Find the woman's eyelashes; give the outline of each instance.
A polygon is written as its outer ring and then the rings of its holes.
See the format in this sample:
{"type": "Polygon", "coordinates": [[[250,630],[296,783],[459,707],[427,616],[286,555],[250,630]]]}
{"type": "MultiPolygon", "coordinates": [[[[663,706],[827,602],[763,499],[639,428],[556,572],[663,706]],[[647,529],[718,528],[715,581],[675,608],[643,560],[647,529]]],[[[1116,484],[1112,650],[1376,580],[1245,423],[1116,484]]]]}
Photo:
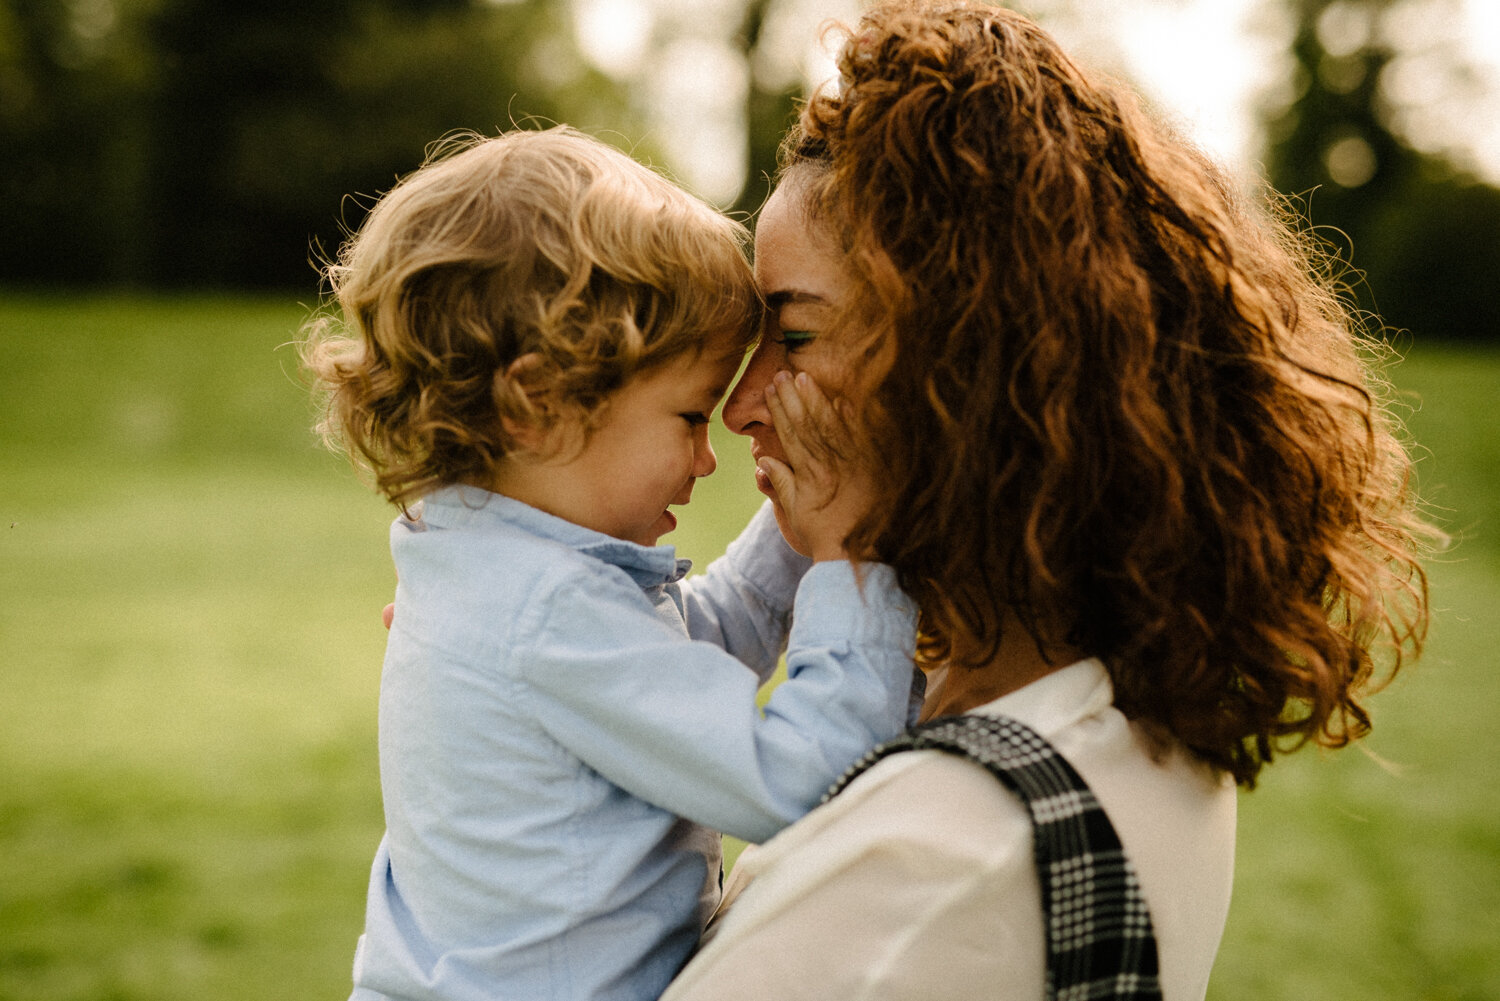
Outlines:
{"type": "Polygon", "coordinates": [[[708,413],[699,411],[700,412],[687,412],[679,415],[691,426],[697,426],[709,423],[710,417],[708,413]]]}
{"type": "Polygon", "coordinates": [[[772,337],[773,342],[784,347],[789,351],[795,351],[813,342],[816,338],[816,334],[812,331],[800,330],[781,330],[778,335],[772,337]]]}

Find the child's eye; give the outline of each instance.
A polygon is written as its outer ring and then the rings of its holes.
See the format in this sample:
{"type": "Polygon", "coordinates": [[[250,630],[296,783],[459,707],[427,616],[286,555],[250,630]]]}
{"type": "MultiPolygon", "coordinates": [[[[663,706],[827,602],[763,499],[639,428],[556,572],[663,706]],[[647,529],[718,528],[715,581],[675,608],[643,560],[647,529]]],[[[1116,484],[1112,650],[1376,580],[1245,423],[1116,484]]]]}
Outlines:
{"type": "Polygon", "coordinates": [[[697,426],[709,423],[710,418],[708,414],[703,412],[682,413],[680,416],[685,419],[690,426],[697,426]]]}
{"type": "Polygon", "coordinates": [[[788,351],[795,351],[813,342],[816,338],[816,334],[812,331],[798,330],[782,330],[779,336],[772,337],[773,343],[785,346],[788,351]]]}

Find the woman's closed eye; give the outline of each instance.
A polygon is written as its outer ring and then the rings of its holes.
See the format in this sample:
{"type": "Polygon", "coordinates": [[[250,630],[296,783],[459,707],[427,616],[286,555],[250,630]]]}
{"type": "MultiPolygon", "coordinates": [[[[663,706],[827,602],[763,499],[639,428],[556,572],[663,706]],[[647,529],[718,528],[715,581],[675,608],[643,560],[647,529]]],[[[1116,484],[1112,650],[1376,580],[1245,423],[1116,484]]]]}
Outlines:
{"type": "Polygon", "coordinates": [[[773,343],[783,346],[789,351],[795,351],[813,342],[817,336],[815,332],[804,330],[783,330],[777,335],[773,335],[771,339],[773,343]]]}
{"type": "Polygon", "coordinates": [[[687,412],[679,415],[691,426],[697,426],[709,423],[710,417],[707,412],[698,411],[696,412],[687,412]]]}

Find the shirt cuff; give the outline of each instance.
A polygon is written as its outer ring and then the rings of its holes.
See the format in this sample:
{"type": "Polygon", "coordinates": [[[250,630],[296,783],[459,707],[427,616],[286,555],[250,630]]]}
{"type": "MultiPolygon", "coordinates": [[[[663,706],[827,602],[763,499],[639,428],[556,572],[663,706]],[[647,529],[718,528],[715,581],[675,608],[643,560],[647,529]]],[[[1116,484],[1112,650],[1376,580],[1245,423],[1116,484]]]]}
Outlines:
{"type": "Polygon", "coordinates": [[[914,657],[917,619],[917,605],[898,587],[895,569],[882,563],[862,563],[857,566],[849,561],[824,561],[813,565],[803,577],[796,595],[796,609],[816,609],[816,613],[794,614],[794,644],[872,643],[902,649],[914,657]]]}

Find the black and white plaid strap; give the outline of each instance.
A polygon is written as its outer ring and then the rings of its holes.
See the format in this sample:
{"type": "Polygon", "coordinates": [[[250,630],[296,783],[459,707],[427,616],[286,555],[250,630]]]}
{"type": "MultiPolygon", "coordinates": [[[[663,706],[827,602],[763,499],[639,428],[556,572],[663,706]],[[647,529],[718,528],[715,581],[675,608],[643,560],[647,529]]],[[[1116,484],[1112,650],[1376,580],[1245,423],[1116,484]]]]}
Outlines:
{"type": "Polygon", "coordinates": [[[1036,863],[1047,930],[1047,998],[1051,1001],[1095,1001],[1099,999],[1161,999],[1157,949],[1152,924],[1139,882],[1111,823],[1087,784],[1044,738],[1014,719],[956,715],[930,721],[871,751],[830,788],[824,803],[843,790],[854,778],[885,756],[906,750],[933,749],[958,754],[984,766],[1025,803],[1033,821],[1036,863]]]}

